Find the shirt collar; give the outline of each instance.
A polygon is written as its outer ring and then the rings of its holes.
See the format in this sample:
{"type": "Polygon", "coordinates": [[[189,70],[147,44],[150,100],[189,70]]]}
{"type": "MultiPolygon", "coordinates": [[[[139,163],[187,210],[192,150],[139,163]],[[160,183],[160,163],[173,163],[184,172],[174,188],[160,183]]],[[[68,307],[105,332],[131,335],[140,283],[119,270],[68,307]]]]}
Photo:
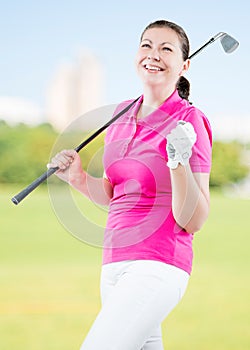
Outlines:
{"type": "MultiPolygon", "coordinates": [[[[158,108],[148,115],[137,122],[140,124],[149,124],[153,126],[165,120],[171,115],[175,113],[184,105],[187,101],[183,100],[179,95],[177,90],[175,90],[158,108]]],[[[131,109],[129,114],[130,116],[135,118],[138,110],[140,106],[143,101],[143,94],[134,105],[131,109]]]]}

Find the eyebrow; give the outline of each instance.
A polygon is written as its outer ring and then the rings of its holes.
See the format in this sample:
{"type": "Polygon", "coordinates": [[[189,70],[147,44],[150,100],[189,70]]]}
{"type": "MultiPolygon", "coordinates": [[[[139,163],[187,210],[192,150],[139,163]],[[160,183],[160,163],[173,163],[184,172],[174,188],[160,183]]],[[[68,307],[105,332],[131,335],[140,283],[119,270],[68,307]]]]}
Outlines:
{"type": "MultiPolygon", "coordinates": [[[[166,44],[169,44],[173,46],[175,45],[169,42],[164,42],[159,45],[163,45],[162,46],[166,44]]],[[[150,42],[152,45],[153,43],[150,39],[146,39],[146,38],[141,41],[142,42],[146,40],[150,42]]]]}

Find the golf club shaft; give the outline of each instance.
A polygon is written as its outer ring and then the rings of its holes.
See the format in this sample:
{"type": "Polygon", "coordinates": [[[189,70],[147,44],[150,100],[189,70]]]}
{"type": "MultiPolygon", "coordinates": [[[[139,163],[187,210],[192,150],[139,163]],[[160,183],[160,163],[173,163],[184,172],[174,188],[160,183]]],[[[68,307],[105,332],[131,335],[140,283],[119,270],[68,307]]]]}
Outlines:
{"type": "Polygon", "coordinates": [[[203,45],[193,53],[189,56],[189,59],[191,59],[198,54],[206,47],[211,44],[215,41],[214,37],[212,38],[203,45]]]}
{"type": "MultiPolygon", "coordinates": [[[[49,169],[35,180],[29,185],[27,187],[17,194],[11,199],[14,204],[16,205],[18,204],[28,195],[42,183],[46,180],[60,168],[56,167],[55,168],[51,168],[49,169]]],[[[116,120],[130,109],[139,98],[138,96],[138,98],[134,100],[126,107],[116,115],[109,121],[95,132],[88,138],[85,140],[75,148],[76,152],[78,152],[82,149],[94,139],[101,133],[116,120]]]]}

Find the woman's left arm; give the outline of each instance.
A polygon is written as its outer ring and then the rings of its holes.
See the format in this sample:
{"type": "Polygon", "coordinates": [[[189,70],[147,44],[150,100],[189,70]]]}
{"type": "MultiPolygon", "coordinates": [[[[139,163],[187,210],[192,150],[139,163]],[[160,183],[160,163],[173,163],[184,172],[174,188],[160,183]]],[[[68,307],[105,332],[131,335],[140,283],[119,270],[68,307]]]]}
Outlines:
{"type": "Polygon", "coordinates": [[[200,130],[198,140],[197,139],[197,135],[192,124],[190,122],[178,121],[177,125],[167,136],[167,148],[168,160],[167,164],[170,169],[170,173],[172,190],[172,209],[174,217],[178,225],[185,229],[187,232],[192,234],[200,230],[208,216],[210,203],[209,188],[209,173],[192,171],[189,160],[190,160],[193,152],[192,149],[194,145],[199,139],[199,145],[198,149],[203,149],[203,157],[205,153],[204,149],[208,149],[208,138],[206,138],[202,128],[196,128],[200,130]]]}
{"type": "Polygon", "coordinates": [[[180,164],[174,169],[170,169],[172,189],[172,208],[174,217],[179,226],[185,229],[187,232],[192,234],[200,230],[208,216],[210,204],[209,183],[209,173],[192,173],[189,163],[185,166],[180,164]]]}

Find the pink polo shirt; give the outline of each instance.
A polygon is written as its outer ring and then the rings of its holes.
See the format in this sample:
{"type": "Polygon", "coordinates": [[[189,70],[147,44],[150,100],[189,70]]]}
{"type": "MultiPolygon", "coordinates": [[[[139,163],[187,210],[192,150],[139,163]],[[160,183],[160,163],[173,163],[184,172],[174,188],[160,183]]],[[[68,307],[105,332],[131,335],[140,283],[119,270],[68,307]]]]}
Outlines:
{"type": "MultiPolygon", "coordinates": [[[[170,171],[166,164],[168,160],[166,149],[166,136],[176,125],[178,120],[183,120],[191,122],[197,134],[197,140],[193,148],[193,153],[190,159],[190,165],[193,172],[203,173],[209,173],[211,168],[211,154],[212,142],[211,129],[208,121],[202,112],[196,108],[187,101],[180,98],[176,90],[160,107],[141,119],[136,120],[136,113],[143,100],[143,95],[132,108],[109,127],[106,135],[103,162],[106,175],[113,187],[113,196],[110,202],[108,217],[104,238],[103,264],[127,260],[155,260],[176,266],[190,273],[192,268],[193,253],[192,248],[192,235],[185,232],[176,222],[173,216],[171,204],[172,198],[170,171]]],[[[116,113],[128,105],[132,101],[125,101],[118,106],[116,113]]]]}

